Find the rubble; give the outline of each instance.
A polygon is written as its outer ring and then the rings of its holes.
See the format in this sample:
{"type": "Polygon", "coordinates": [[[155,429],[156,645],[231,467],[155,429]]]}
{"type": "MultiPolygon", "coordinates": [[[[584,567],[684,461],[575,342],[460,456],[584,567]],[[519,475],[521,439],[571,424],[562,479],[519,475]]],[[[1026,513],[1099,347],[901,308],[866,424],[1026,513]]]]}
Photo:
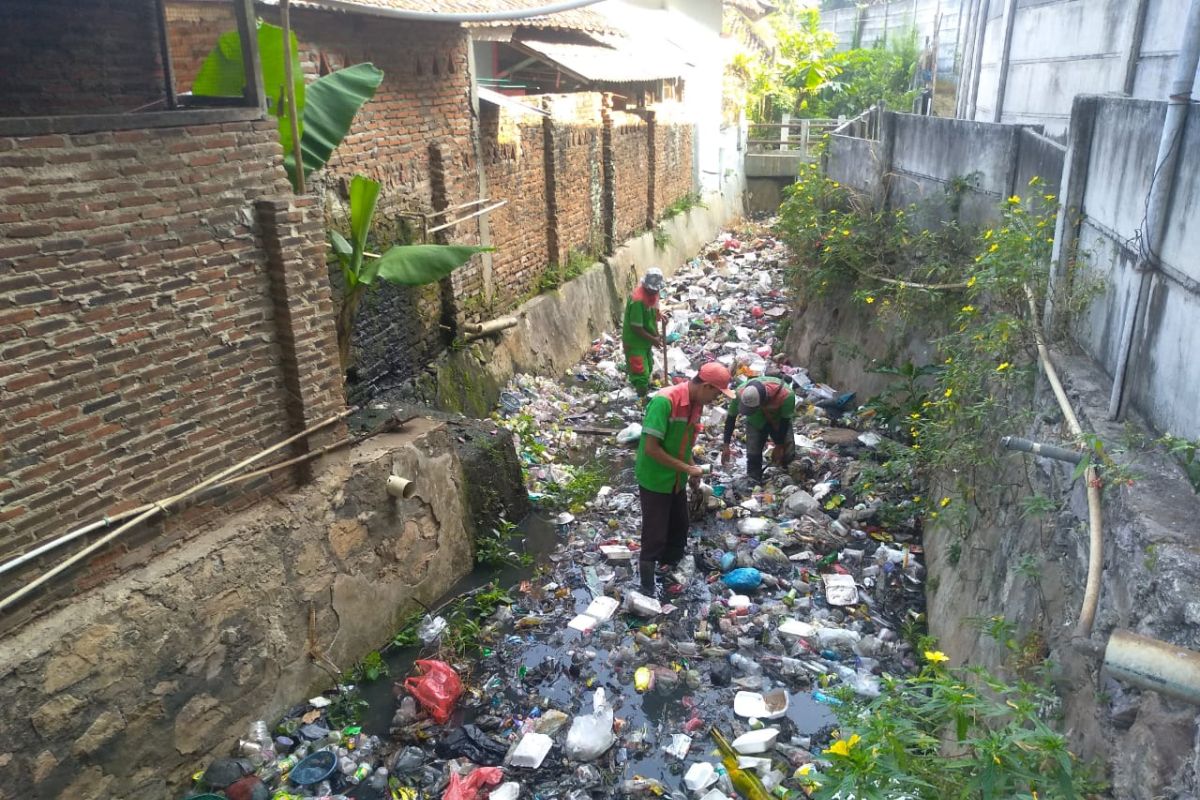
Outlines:
{"type": "MultiPolygon", "coordinates": [[[[804,765],[820,763],[843,692],[868,697],[879,695],[881,674],[916,671],[902,626],[923,607],[917,519],[880,520],[884,486],[869,489],[857,478],[869,464],[885,459],[889,441],[870,429],[870,416],[852,407],[852,394],[819,384],[783,358],[776,326],[788,313],[783,281],[784,248],[760,229],[723,238],[677,272],[661,294],[668,316],[668,369],[681,380],[707,360],[719,360],[740,378],[768,373],[784,377],[799,396],[794,424],[797,457],[787,470],[768,462],[761,486],[748,481],[739,423],[731,465],[721,466],[719,439],[724,410],[709,408],[696,458],[710,467],[686,557],[675,569],[661,598],[635,591],[641,515],[631,466],[643,409],[619,370],[620,341],[605,334],[563,381],[519,375],[504,392],[497,418],[513,435],[524,465],[530,497],[554,523],[556,548],[486,621],[491,637],[477,659],[445,657],[463,684],[417,699],[400,690],[390,732],[333,726],[327,698],[314,698],[275,728],[296,743],[279,749],[262,728],[242,744],[246,763],[214,762],[209,792],[253,772],[278,797],[413,798],[584,798],[669,796],[697,800],[772,792],[782,798],[804,796],[804,765]],[[322,749],[337,759],[327,778],[297,786],[295,764],[322,749]],[[714,750],[708,735],[714,728],[733,741],[728,754],[714,750]],[[592,486],[599,464],[604,485],[592,486]]],[[[433,613],[421,624],[422,655],[430,659],[448,623],[433,613]]]]}

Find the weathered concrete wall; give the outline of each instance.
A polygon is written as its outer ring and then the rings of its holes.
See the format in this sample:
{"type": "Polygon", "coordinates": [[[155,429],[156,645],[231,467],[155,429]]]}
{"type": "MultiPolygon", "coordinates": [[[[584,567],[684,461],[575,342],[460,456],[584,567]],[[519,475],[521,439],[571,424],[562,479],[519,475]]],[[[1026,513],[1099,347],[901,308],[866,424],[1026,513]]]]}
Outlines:
{"type": "Polygon", "coordinates": [[[430,605],[472,567],[474,513],[508,497],[524,497],[510,438],[482,432],[477,438],[424,419],[411,421],[403,432],[378,436],[332,458],[310,487],[263,503],[45,617],[8,637],[0,654],[0,798],[160,798],[179,795],[191,771],[209,756],[227,754],[254,717],[275,715],[330,684],[330,676],[307,657],[310,608],[315,615],[316,646],[342,669],[386,641],[418,600],[430,605]],[[476,460],[483,460],[495,498],[471,497],[466,477],[476,460]],[[418,486],[414,498],[399,502],[386,494],[384,483],[392,473],[412,478],[418,486]]]}
{"type": "Polygon", "coordinates": [[[880,170],[879,142],[840,135],[830,135],[822,166],[827,176],[860,193],[870,195],[878,191],[880,170]]]}
{"type": "MultiPolygon", "coordinates": [[[[1064,701],[1064,729],[1070,733],[1074,751],[1109,765],[1113,797],[1131,800],[1195,796],[1200,789],[1200,747],[1195,706],[1117,683],[1099,672],[1099,659],[1070,642],[1081,609],[1088,559],[1086,487],[1072,476],[1073,465],[1013,453],[1003,475],[989,477],[991,485],[1010,487],[998,505],[984,503],[965,531],[935,524],[926,531],[928,617],[931,631],[955,663],[983,664],[1013,673],[1018,656],[980,632],[979,621],[1000,615],[1015,627],[1013,639],[1024,651],[1028,667],[1049,658],[1057,688],[1064,701]],[[1023,514],[1021,501],[1034,494],[1050,499],[1057,509],[1042,518],[1023,514]]],[[[1132,485],[1104,489],[1103,522],[1105,545],[1104,570],[1092,644],[1101,649],[1114,628],[1124,628],[1191,649],[1200,649],[1200,555],[1194,546],[1194,522],[1200,512],[1200,502],[1178,467],[1159,453],[1140,451],[1116,455],[1119,461],[1134,462],[1140,478],[1132,485]]],[[[1056,358],[1082,426],[1114,444],[1130,438],[1122,424],[1106,421],[1107,381],[1084,357],[1056,358]]],[[[1055,400],[1043,385],[1034,403],[1041,412],[1031,430],[1013,433],[1052,443],[1068,440],[1055,400]]]]}
{"type": "Polygon", "coordinates": [[[1042,0],[1016,0],[1006,70],[1003,69],[1007,3],[999,0],[964,0],[964,14],[970,17],[982,12],[986,17],[981,56],[975,59],[968,48],[963,50],[962,95],[972,95],[971,86],[977,86],[973,116],[968,102],[960,106],[960,112],[976,120],[1042,124],[1047,135],[1057,138],[1064,136],[1069,126],[1073,98],[1078,94],[1121,93],[1128,87],[1134,97],[1156,99],[1165,98],[1180,45],[1180,38],[1188,3],[1177,0],[1147,0],[1144,4],[1127,0],[1076,0],[1049,2],[1042,0]],[[1140,43],[1138,39],[1138,12],[1144,5],[1144,22],[1140,43]],[[998,118],[995,113],[1003,81],[1002,109],[998,118]]]}
{"type": "MultiPolygon", "coordinates": [[[[1137,259],[1137,237],[1144,224],[1146,196],[1150,186],[1165,108],[1163,103],[1099,97],[1082,200],[1083,216],[1079,229],[1079,249],[1090,277],[1104,281],[1104,291],[1074,327],[1074,337],[1111,377],[1117,364],[1121,333],[1138,288],[1139,277],[1133,267],[1137,259]]],[[[1191,438],[1200,436],[1200,418],[1196,417],[1195,387],[1200,384],[1200,364],[1193,355],[1200,350],[1200,327],[1195,324],[1200,308],[1200,228],[1195,224],[1200,212],[1200,160],[1184,155],[1178,161],[1178,171],[1165,239],[1157,249],[1162,263],[1152,281],[1146,325],[1136,332],[1126,381],[1131,400],[1155,429],[1191,438]]],[[[1200,110],[1193,108],[1180,148],[1180,154],[1200,153],[1200,110]]]]}
{"type": "Polygon", "coordinates": [[[573,365],[599,335],[616,327],[627,296],[646,267],[658,265],[669,275],[680,264],[694,256],[727,222],[740,216],[740,186],[732,179],[726,192],[706,196],[703,205],[660,223],[670,240],[665,248],[658,249],[649,233],[631,239],[616,250],[614,254],[556,290],[536,296],[512,312],[519,320],[517,327],[506,330],[494,340],[482,340],[450,354],[433,365],[429,372],[403,390],[403,395],[414,396],[437,407],[482,417],[492,412],[501,388],[513,374],[521,372],[555,375],[573,365]]]}

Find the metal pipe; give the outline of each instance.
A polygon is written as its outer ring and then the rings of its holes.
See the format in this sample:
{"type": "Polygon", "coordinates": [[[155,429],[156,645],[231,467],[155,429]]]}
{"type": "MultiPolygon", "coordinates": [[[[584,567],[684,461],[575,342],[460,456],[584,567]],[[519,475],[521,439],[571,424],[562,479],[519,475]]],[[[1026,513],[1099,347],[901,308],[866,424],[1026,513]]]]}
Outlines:
{"type": "Polygon", "coordinates": [[[1051,444],[1045,444],[1014,436],[1006,436],[1001,439],[1001,445],[1007,449],[1019,451],[1057,460],[1078,464],[1083,458],[1083,453],[1051,444]]]}
{"type": "MultiPolygon", "coordinates": [[[[1089,562],[1083,601],[1075,632],[1076,637],[1085,639],[1090,638],[1099,601],[1100,581],[1103,568],[1103,540],[1100,483],[1095,466],[1090,464],[1084,474],[1089,514],[1089,562]]],[[[1024,288],[1027,300],[1040,363],[1073,436],[1082,439],[1083,432],[1053,364],[1039,326],[1035,323],[1038,315],[1034,294],[1026,284],[1024,288]]]]}
{"type": "Polygon", "coordinates": [[[502,200],[492,205],[488,206],[462,217],[432,228],[428,229],[427,233],[431,234],[446,229],[499,208],[507,204],[508,200],[502,200]]]}
{"type": "Polygon", "coordinates": [[[1104,655],[1103,666],[1112,677],[1200,705],[1200,653],[1117,628],[1111,633],[1104,655]]]}
{"type": "Polygon", "coordinates": [[[513,21],[578,9],[605,1],[603,0],[568,0],[543,6],[503,11],[466,13],[447,13],[412,11],[376,5],[367,6],[352,0],[297,0],[297,5],[413,21],[444,22],[472,22],[513,21]]]}
{"type": "Polygon", "coordinates": [[[1164,239],[1176,174],[1176,166],[1189,112],[1197,68],[1200,63],[1200,0],[1192,0],[1187,16],[1170,92],[1154,170],[1146,204],[1146,224],[1135,269],[1140,273],[1137,293],[1123,327],[1108,413],[1110,419],[1117,420],[1124,416],[1126,380],[1134,336],[1144,325],[1152,273],[1158,267],[1160,259],[1159,249],[1164,239]]]}
{"type": "Polygon", "coordinates": [[[356,411],[358,407],[350,407],[337,414],[327,418],[284,440],[255,454],[203,481],[162,501],[151,503],[145,511],[71,556],[21,588],[0,600],[0,611],[9,607],[55,576],[66,570],[134,526],[162,512],[171,506],[229,477],[249,465],[311,434],[345,418],[356,411]]]}

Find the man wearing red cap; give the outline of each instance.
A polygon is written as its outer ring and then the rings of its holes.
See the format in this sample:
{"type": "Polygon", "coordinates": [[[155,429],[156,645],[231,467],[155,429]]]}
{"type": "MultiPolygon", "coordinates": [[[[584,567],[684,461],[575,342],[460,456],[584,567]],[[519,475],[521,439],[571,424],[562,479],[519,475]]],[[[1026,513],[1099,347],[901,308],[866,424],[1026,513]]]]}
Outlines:
{"type": "Polygon", "coordinates": [[[704,406],[720,397],[733,398],[734,394],[729,388],[731,374],[722,364],[711,362],[703,365],[692,380],[659,390],[650,400],[646,410],[634,473],[639,483],[642,515],[642,533],[639,572],[642,592],[651,595],[655,594],[655,571],[660,565],[668,569],[683,557],[688,533],[687,484],[698,485],[703,470],[692,462],[692,453],[704,406]]]}

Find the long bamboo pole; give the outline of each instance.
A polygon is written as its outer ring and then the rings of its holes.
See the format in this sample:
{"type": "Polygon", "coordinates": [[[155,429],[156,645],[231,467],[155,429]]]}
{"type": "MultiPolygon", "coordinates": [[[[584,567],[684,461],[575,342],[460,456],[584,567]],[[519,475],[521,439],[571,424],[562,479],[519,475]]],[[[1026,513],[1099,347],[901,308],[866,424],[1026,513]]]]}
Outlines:
{"type": "Polygon", "coordinates": [[[71,556],[60,564],[44,573],[20,589],[0,600],[0,611],[6,609],[57,575],[63,572],[138,524],[165,511],[171,506],[225,479],[251,464],[293,443],[354,413],[356,407],[351,407],[316,424],[224,470],[194,486],[162,501],[152,503],[150,508],[71,556]]]}
{"type": "Polygon", "coordinates": [[[299,122],[296,106],[295,82],[291,47],[290,0],[280,0],[280,14],[283,42],[283,53],[285,84],[286,110],[291,133],[294,164],[294,187],[297,194],[304,194],[306,190],[301,144],[299,122]]]}

